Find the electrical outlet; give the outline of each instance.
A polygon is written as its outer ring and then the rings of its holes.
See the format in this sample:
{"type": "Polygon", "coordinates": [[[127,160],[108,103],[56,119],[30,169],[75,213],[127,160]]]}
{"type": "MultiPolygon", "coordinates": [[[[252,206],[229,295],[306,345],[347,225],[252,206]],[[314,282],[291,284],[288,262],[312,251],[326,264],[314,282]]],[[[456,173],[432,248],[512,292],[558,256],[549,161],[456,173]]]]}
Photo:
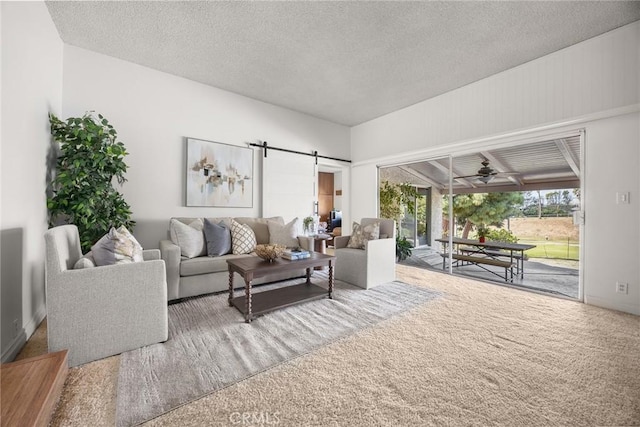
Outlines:
{"type": "Polygon", "coordinates": [[[628,290],[628,284],[623,282],[616,282],[616,292],[619,293],[627,294],[628,290]]]}
{"type": "Polygon", "coordinates": [[[18,324],[18,319],[14,319],[13,322],[13,338],[15,338],[18,334],[19,325],[18,324]]]}
{"type": "Polygon", "coordinates": [[[619,204],[630,204],[630,192],[617,192],[616,195],[616,203],[619,204]]]}

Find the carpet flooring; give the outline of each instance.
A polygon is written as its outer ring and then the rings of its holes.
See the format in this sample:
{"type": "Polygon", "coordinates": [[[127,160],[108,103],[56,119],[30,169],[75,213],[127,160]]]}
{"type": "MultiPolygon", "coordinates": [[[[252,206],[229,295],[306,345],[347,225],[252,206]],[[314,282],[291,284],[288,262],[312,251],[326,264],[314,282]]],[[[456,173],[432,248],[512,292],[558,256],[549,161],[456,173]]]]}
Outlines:
{"type": "MultiPolygon", "coordinates": [[[[213,393],[147,422],[144,426],[218,426],[251,425],[275,425],[276,418],[279,426],[414,426],[418,425],[483,426],[638,426],[640,420],[640,317],[591,306],[572,301],[489,284],[412,267],[397,266],[397,280],[442,292],[442,297],[397,316],[213,393]]],[[[70,370],[63,394],[52,421],[52,426],[111,426],[115,424],[116,384],[120,357],[115,356],[70,370]]],[[[46,352],[46,325],[41,325],[37,333],[32,336],[19,357],[28,357],[46,352]]]]}
{"type": "MultiPolygon", "coordinates": [[[[310,352],[335,340],[377,323],[439,296],[436,292],[399,282],[386,283],[368,291],[337,281],[333,299],[320,299],[263,315],[247,325],[238,310],[228,306],[227,293],[190,299],[169,306],[169,337],[167,341],[121,354],[117,396],[116,425],[122,427],[137,425],[177,407],[275,366],[280,363],[310,352]]],[[[301,282],[297,280],[257,287],[255,294],[301,282]]],[[[325,273],[317,272],[314,279],[320,283],[329,283],[325,273]]]]}

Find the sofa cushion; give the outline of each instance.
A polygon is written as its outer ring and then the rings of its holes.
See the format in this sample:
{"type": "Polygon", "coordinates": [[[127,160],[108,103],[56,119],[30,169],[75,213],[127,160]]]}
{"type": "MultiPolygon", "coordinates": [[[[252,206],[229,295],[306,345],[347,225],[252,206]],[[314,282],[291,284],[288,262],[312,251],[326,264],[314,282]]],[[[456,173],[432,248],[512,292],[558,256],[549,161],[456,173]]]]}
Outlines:
{"type": "Polygon", "coordinates": [[[290,223],[283,225],[276,221],[269,221],[267,222],[269,233],[269,244],[276,244],[285,246],[291,248],[300,246],[297,238],[300,225],[299,218],[295,217],[290,223]]]}
{"type": "Polygon", "coordinates": [[[113,226],[108,233],[92,246],[91,251],[95,265],[101,266],[125,263],[139,262],[143,261],[142,247],[128,230],[123,225],[116,230],[113,226]]]}
{"type": "Polygon", "coordinates": [[[202,219],[198,218],[187,224],[174,218],[172,218],[170,222],[170,235],[172,242],[180,247],[182,256],[189,258],[205,255],[207,250],[204,236],[202,219]]]}
{"type": "Polygon", "coordinates": [[[230,227],[221,221],[217,223],[213,222],[206,218],[204,220],[204,231],[207,247],[207,255],[211,257],[225,255],[231,251],[231,236],[230,227]]]}
{"type": "Polygon", "coordinates": [[[232,221],[231,235],[232,237],[232,253],[236,255],[241,254],[247,254],[253,251],[256,246],[256,235],[250,226],[246,224],[241,224],[235,221],[232,221]]]}
{"type": "Polygon", "coordinates": [[[222,272],[228,272],[228,265],[226,260],[230,259],[255,256],[251,254],[244,254],[238,255],[228,254],[220,257],[198,257],[190,259],[185,259],[180,262],[180,276],[194,276],[204,274],[222,272]]]}
{"type": "Polygon", "coordinates": [[[282,217],[260,218],[243,217],[239,217],[234,220],[241,224],[245,224],[249,226],[254,231],[256,238],[257,244],[270,244],[270,239],[268,225],[268,221],[274,221],[284,226],[284,220],[282,217]]]}
{"type": "Polygon", "coordinates": [[[380,228],[380,223],[378,222],[373,223],[365,225],[361,225],[354,221],[353,223],[352,232],[351,236],[347,245],[348,248],[363,249],[365,248],[366,241],[371,240],[375,240],[379,238],[380,228]]]}

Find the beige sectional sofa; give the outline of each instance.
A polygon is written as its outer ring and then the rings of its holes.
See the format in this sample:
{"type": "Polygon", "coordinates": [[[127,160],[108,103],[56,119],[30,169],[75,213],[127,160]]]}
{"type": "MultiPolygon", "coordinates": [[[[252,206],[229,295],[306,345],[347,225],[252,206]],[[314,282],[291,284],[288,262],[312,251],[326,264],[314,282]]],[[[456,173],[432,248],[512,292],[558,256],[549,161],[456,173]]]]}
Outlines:
{"type": "MultiPolygon", "coordinates": [[[[229,254],[215,257],[203,256],[188,258],[182,256],[180,247],[167,238],[160,242],[161,257],[166,265],[167,295],[168,301],[204,294],[228,290],[229,277],[226,260],[233,258],[255,256],[255,253],[239,255],[229,254]]],[[[270,244],[270,237],[267,221],[275,221],[284,226],[283,217],[263,218],[236,217],[232,219],[239,223],[248,225],[255,233],[257,244],[270,244]]],[[[255,279],[252,284],[260,284],[305,276],[305,269],[280,274],[276,274],[255,279]]],[[[313,250],[313,238],[298,235],[299,246],[308,250],[313,250]]],[[[232,218],[228,217],[208,218],[217,224],[221,221],[230,226],[232,218]]],[[[234,279],[234,287],[244,287],[244,281],[236,272],[234,279]]],[[[189,224],[198,218],[192,217],[180,217],[175,219],[185,224],[189,224]]]]}

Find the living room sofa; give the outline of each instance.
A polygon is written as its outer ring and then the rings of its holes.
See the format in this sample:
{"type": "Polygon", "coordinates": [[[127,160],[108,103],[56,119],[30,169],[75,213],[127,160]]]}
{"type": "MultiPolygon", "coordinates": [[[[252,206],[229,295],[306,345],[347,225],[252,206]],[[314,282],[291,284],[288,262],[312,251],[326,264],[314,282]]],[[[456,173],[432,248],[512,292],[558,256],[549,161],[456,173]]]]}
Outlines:
{"type": "MultiPolygon", "coordinates": [[[[220,256],[210,257],[206,255],[189,258],[182,256],[180,247],[169,239],[160,240],[159,249],[166,266],[167,292],[168,301],[228,290],[229,282],[228,268],[226,261],[233,258],[256,256],[255,253],[236,255],[230,253],[220,256]]],[[[239,223],[248,225],[255,233],[257,244],[270,244],[268,221],[274,221],[284,226],[284,221],[282,217],[263,218],[239,217],[207,218],[214,223],[223,222],[230,227],[232,219],[239,223]]],[[[305,269],[293,271],[261,277],[253,280],[254,285],[301,277],[305,275],[305,269]]],[[[299,247],[312,251],[314,242],[313,238],[300,235],[298,239],[299,247]]],[[[244,287],[244,280],[235,272],[234,281],[234,288],[244,287]]],[[[189,224],[198,219],[197,217],[176,217],[175,219],[185,224],[189,224]]]]}

